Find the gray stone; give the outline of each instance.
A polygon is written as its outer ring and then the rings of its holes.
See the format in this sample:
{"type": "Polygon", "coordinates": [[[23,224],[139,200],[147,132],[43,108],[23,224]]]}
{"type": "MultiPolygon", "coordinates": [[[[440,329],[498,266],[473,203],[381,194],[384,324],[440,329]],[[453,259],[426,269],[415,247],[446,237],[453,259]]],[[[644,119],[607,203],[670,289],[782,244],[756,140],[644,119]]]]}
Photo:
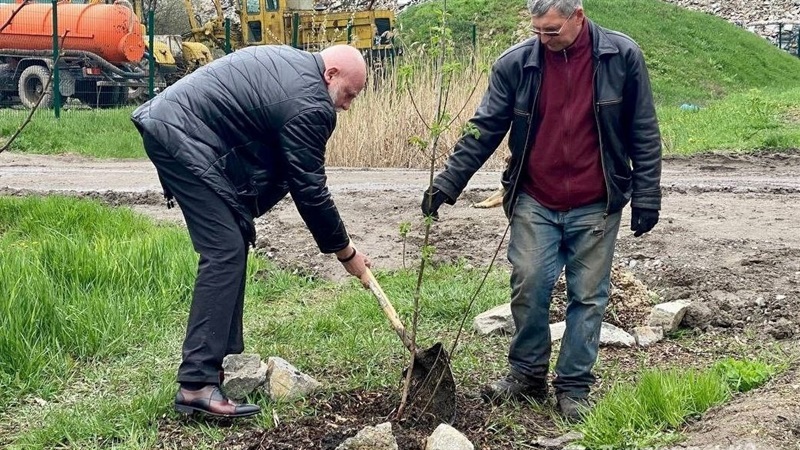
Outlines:
{"type": "Polygon", "coordinates": [[[223,361],[224,376],[224,380],[222,384],[223,390],[228,397],[237,400],[243,399],[260,387],[266,382],[267,372],[267,366],[261,360],[259,355],[251,354],[232,354],[225,357],[223,361]]]}
{"type": "Polygon", "coordinates": [[[714,314],[711,308],[707,304],[696,301],[690,304],[687,308],[681,324],[687,328],[705,330],[709,328],[714,318],[714,314]]]}
{"type": "Polygon", "coordinates": [[[575,431],[571,431],[561,436],[554,438],[547,438],[541,437],[537,438],[536,445],[544,448],[553,449],[560,449],[566,445],[573,442],[578,440],[583,439],[584,435],[582,433],[575,431]]]}
{"type": "Polygon", "coordinates": [[[335,449],[337,450],[398,450],[398,445],[392,431],[391,423],[386,422],[374,427],[370,426],[366,427],[354,436],[346,440],[335,449]]]}
{"type": "Polygon", "coordinates": [[[563,338],[564,333],[566,329],[566,322],[562,321],[554,324],[549,325],[551,337],[551,342],[557,341],[563,338]]]}
{"type": "Polygon", "coordinates": [[[299,371],[289,363],[281,358],[277,357],[270,357],[267,364],[268,389],[271,400],[284,400],[298,398],[306,396],[322,386],[317,380],[299,371]]]}
{"type": "Polygon", "coordinates": [[[640,347],[648,347],[662,340],[664,337],[663,329],[659,327],[640,326],[635,328],[632,333],[633,336],[640,347]]]}
{"type": "Polygon", "coordinates": [[[495,307],[476,316],[473,322],[474,329],[481,335],[487,335],[497,333],[505,333],[514,334],[515,327],[511,313],[510,303],[506,303],[495,307]]]}
{"type": "Polygon", "coordinates": [[[242,371],[257,371],[262,362],[259,354],[244,354],[231,354],[226,356],[223,360],[223,368],[226,373],[230,373],[242,371]]]}
{"type": "Polygon", "coordinates": [[[653,307],[649,319],[648,324],[653,327],[662,327],[665,333],[675,331],[679,326],[684,316],[689,303],[681,300],[659,304],[653,307]]]}
{"type": "MultiPolygon", "coordinates": [[[[629,347],[635,345],[635,338],[623,330],[615,326],[605,322],[603,322],[601,326],[600,339],[600,344],[603,345],[629,347]]],[[[551,343],[562,339],[566,329],[566,323],[563,321],[550,325],[551,343]]]]}
{"type": "Polygon", "coordinates": [[[454,428],[446,424],[440,424],[431,435],[427,438],[425,450],[474,450],[474,446],[464,435],[454,428]]]}
{"type": "Polygon", "coordinates": [[[614,346],[619,347],[633,347],[636,343],[635,338],[620,328],[608,323],[603,322],[601,327],[600,338],[600,345],[614,346]]]}

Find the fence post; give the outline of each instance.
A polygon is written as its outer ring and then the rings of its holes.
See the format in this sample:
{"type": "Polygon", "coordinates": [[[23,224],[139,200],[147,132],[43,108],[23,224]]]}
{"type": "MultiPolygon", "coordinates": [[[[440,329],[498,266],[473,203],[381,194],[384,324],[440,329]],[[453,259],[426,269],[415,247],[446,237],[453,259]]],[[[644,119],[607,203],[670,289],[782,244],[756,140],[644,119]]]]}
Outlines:
{"type": "MultiPolygon", "coordinates": [[[[53,101],[54,112],[56,119],[60,119],[60,112],[61,102],[59,85],[60,87],[60,80],[58,67],[59,47],[59,38],[57,14],[57,4],[58,0],[52,0],[52,14],[53,36],[53,61],[51,89],[53,101]]],[[[41,95],[47,95],[44,91],[41,95]]]]}
{"type": "Polygon", "coordinates": [[[231,53],[231,36],[230,38],[231,30],[231,19],[229,18],[225,18],[225,53],[227,54],[231,53]]]}
{"type": "Polygon", "coordinates": [[[473,53],[476,49],[477,45],[477,25],[476,23],[472,23],[472,43],[473,53]]]}
{"type": "Polygon", "coordinates": [[[349,21],[348,21],[346,29],[347,37],[347,43],[348,45],[351,44],[352,40],[352,20],[351,20],[349,21]]]}
{"type": "Polygon", "coordinates": [[[149,8],[147,21],[148,25],[147,29],[148,31],[149,46],[148,59],[148,86],[149,98],[153,98],[155,94],[154,90],[155,70],[154,45],[154,10],[149,8]]]}
{"type": "Polygon", "coordinates": [[[291,43],[294,48],[299,48],[298,38],[299,34],[299,25],[300,21],[299,14],[295,12],[292,17],[292,32],[291,43]]]}
{"type": "Polygon", "coordinates": [[[783,49],[782,42],[783,27],[783,23],[779,21],[778,26],[778,45],[779,49],[783,49]]]}
{"type": "Polygon", "coordinates": [[[796,44],[797,44],[796,51],[796,56],[800,57],[800,29],[798,29],[797,39],[796,44]]]}

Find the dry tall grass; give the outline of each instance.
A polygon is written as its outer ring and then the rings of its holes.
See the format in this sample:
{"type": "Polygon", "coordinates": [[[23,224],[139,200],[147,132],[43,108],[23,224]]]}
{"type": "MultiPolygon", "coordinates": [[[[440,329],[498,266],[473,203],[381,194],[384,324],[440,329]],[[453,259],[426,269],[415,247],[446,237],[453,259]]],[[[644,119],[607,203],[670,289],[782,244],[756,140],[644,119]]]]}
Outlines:
{"type": "MultiPolygon", "coordinates": [[[[336,130],[328,143],[326,165],[337,167],[360,167],[429,168],[428,154],[408,142],[414,136],[427,139],[429,133],[423,120],[428,123],[434,119],[437,100],[437,72],[432,62],[423,62],[419,60],[413,63],[416,68],[411,77],[411,90],[399,87],[396,75],[388,75],[382,85],[375,87],[368,87],[353,103],[350,110],[339,114],[336,130]]],[[[448,93],[446,110],[455,119],[449,130],[440,137],[438,167],[442,167],[447,155],[451,152],[460,135],[462,125],[472,117],[488,85],[486,71],[481,71],[475,63],[455,75],[448,93]]],[[[504,143],[486,164],[487,168],[503,168],[503,155],[507,153],[504,143]]]]}

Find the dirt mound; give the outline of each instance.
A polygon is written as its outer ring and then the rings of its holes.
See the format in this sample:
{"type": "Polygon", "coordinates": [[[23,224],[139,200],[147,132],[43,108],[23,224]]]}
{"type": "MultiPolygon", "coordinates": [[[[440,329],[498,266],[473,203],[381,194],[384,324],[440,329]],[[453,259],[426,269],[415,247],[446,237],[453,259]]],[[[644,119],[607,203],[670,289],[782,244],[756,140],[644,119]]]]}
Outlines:
{"type": "MultiPolygon", "coordinates": [[[[333,450],[346,439],[353,436],[364,427],[377,425],[388,421],[392,422],[392,431],[401,450],[421,450],[425,448],[425,440],[433,431],[434,427],[393,420],[399,403],[399,392],[371,392],[355,391],[347,393],[337,393],[329,397],[320,395],[308,404],[317,414],[282,423],[270,430],[248,430],[229,436],[222,444],[223,448],[234,450],[287,450],[306,449],[333,450]]],[[[503,438],[496,437],[495,431],[486,427],[493,410],[478,398],[468,398],[458,397],[458,414],[453,425],[475,444],[476,448],[510,448],[503,438]]],[[[535,413],[517,418],[525,428],[537,429],[550,420],[535,413]]]]}

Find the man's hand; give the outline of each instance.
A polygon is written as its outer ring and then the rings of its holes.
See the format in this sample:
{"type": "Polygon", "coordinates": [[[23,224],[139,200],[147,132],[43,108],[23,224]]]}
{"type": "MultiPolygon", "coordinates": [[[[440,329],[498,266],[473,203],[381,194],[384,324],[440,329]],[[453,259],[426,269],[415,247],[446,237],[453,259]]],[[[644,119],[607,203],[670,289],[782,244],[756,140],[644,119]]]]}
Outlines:
{"type": "Polygon", "coordinates": [[[337,259],[341,262],[348,273],[360,279],[363,286],[368,289],[369,287],[369,279],[366,268],[371,267],[371,262],[367,256],[356,249],[352,245],[348,245],[345,249],[336,252],[337,259]]]}
{"type": "Polygon", "coordinates": [[[659,219],[659,210],[643,208],[632,207],[631,218],[631,231],[634,231],[634,237],[638,237],[645,233],[649,232],[657,223],[659,219]]]}
{"type": "Polygon", "coordinates": [[[425,217],[432,216],[434,220],[438,220],[438,208],[449,198],[441,190],[434,188],[433,189],[431,194],[430,189],[426,189],[424,193],[421,205],[422,212],[425,217]]]}

